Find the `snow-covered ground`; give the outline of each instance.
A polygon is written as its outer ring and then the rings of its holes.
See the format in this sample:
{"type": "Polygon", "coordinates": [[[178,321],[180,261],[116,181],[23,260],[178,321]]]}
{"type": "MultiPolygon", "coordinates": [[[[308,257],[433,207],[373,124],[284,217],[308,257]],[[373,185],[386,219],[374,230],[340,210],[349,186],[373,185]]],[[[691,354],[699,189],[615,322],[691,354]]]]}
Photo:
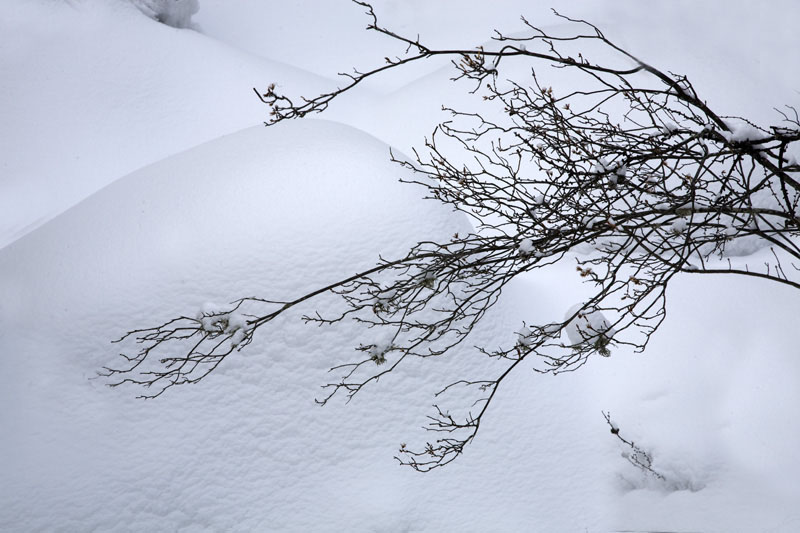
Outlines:
{"type": "MultiPolygon", "coordinates": [[[[363,9],[347,2],[234,0],[201,0],[190,29],[176,29],[148,18],[128,0],[3,0],[0,14],[0,531],[524,531],[551,532],[667,531],[788,533],[800,531],[800,420],[793,413],[800,400],[797,330],[800,296],[760,281],[682,277],[671,287],[668,318],[644,354],[615,353],[572,374],[551,377],[522,370],[506,382],[471,447],[453,465],[424,475],[398,466],[392,457],[401,442],[422,443],[433,391],[484,362],[467,347],[443,361],[421,361],[367,389],[347,405],[336,401],[321,409],[313,403],[329,367],[349,357],[367,333],[351,325],[322,329],[303,325],[297,313],[279,320],[202,382],[145,402],[90,377],[117,354],[109,341],[128,330],[199,309],[203,303],[251,295],[283,299],[350,274],[423,238],[443,238],[468,228],[468,221],[396,182],[405,171],[388,162],[389,145],[407,150],[433,128],[441,102],[470,104],[439,63],[378,80],[334,104],[322,118],[263,129],[264,109],[250,89],[274,82],[307,95],[334,87],[336,71],[381,61],[393,45],[363,32],[363,9]],[[609,410],[625,434],[650,451],[668,483],[644,479],[623,457],[600,412],[609,410]]],[[[566,14],[594,21],[639,57],[685,75],[725,112],[770,122],[774,106],[799,103],[800,75],[793,55],[800,49],[797,2],[585,2],[555,5],[566,14]]],[[[545,8],[521,0],[440,2],[381,0],[375,7],[386,23],[443,44],[484,42],[494,27],[517,32],[519,13],[544,26],[560,24],[545,8]]],[[[517,282],[475,333],[474,345],[512,337],[522,323],[560,318],[580,297],[580,280],[570,264],[517,282]]]]}

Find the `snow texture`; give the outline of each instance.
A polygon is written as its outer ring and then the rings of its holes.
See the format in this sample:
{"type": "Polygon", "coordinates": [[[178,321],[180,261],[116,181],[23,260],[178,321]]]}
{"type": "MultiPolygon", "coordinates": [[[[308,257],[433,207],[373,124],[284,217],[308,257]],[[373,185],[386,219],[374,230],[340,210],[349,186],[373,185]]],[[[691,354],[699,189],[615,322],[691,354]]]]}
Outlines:
{"type": "MultiPolygon", "coordinates": [[[[679,276],[670,283],[669,315],[642,355],[617,346],[612,358],[592,358],[581,371],[552,378],[520,369],[508,377],[465,455],[443,470],[423,476],[397,466],[392,456],[401,444],[418,445],[431,437],[420,430],[437,390],[453,379],[485,377],[488,362],[470,346],[530,342],[530,325],[555,322],[569,302],[586,301],[587,293],[570,260],[514,281],[468,342],[446,360],[413,361],[346,404],[335,401],[321,410],[313,401],[331,366],[360,357],[358,346],[391,359],[391,341],[351,323],[322,329],[304,326],[299,315],[337,304],[324,299],[270,325],[202,382],[143,403],[132,389],[109,389],[93,376],[119,353],[109,342],[131,328],[153,325],[174,316],[198,317],[211,330],[248,334],[246,319],[227,303],[246,295],[287,299],[404,251],[420,239],[442,239],[472,230],[465,218],[421,197],[421,191],[397,181],[411,176],[387,161],[389,145],[409,151],[442,119],[441,104],[467,110],[475,103],[463,86],[452,86],[446,63],[431,62],[366,84],[358,95],[335,102],[322,119],[262,128],[265,111],[251,89],[272,82],[307,96],[334,88],[337,71],[371,65],[388,42],[365,32],[361,7],[321,1],[204,0],[171,2],[6,0],[0,3],[0,349],[0,531],[424,531],[674,531],[794,533],[799,530],[800,421],[789,414],[800,402],[796,331],[800,297],[760,280],[679,276]],[[599,411],[610,411],[626,436],[643,445],[671,483],[648,482],[620,454],[624,451],[610,433],[599,411]]],[[[598,3],[586,0],[553,7],[594,22],[638,57],[688,76],[699,96],[727,115],[746,115],[758,123],[775,122],[773,106],[796,105],[800,73],[774,51],[800,49],[797,1],[782,0],[756,6],[749,2],[598,3]]],[[[449,4],[420,0],[378,0],[375,10],[392,27],[445,45],[472,46],[489,38],[491,29],[521,31],[520,14],[551,29],[562,23],[545,6],[519,0],[449,4]]],[[[592,311],[574,320],[566,335],[574,345],[613,332],[603,314],[592,311]]],[[[758,265],[770,255],[748,239],[734,238],[729,245],[758,265]]],[[[759,139],[744,126],[729,137],[737,143],[759,139]]],[[[390,306],[391,294],[375,296],[390,306]]]]}

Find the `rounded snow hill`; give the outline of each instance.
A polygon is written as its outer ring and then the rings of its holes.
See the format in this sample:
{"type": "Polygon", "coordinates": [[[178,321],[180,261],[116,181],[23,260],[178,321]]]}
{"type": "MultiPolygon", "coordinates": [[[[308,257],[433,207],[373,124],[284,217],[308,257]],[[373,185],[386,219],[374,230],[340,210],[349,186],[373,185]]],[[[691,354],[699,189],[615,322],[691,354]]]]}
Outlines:
{"type": "Polygon", "coordinates": [[[54,2],[7,0],[0,3],[0,118],[0,145],[4,146],[0,169],[0,247],[7,245],[110,183],[142,167],[223,135],[262,123],[268,111],[252,91],[253,86],[264,87],[276,81],[284,88],[300,87],[309,94],[331,89],[334,83],[276,60],[251,55],[192,30],[179,30],[148,18],[128,1],[113,0],[54,2]]]}
{"type": "MultiPolygon", "coordinates": [[[[353,357],[355,345],[375,341],[375,333],[345,322],[329,329],[303,325],[298,316],[331,303],[323,299],[259,330],[253,343],[230,357],[200,384],[175,388],[153,401],[134,400],[137,389],[111,389],[91,378],[100,367],[114,363],[117,346],[108,342],[132,328],[153,326],[180,314],[194,315],[204,304],[252,295],[279,300],[297,296],[373,265],[377,258],[400,255],[419,239],[443,239],[471,229],[466,219],[435,202],[422,200],[420,188],[397,183],[408,172],[388,161],[388,146],[363,132],[335,123],[308,120],[270,128],[256,127],[223,137],[126,176],[0,252],[0,531],[540,531],[681,530],[750,532],[764,525],[781,533],[797,530],[793,512],[797,499],[797,419],[786,416],[798,402],[795,321],[798,298],[775,286],[727,278],[716,280],[689,276],[672,286],[670,316],[642,357],[614,349],[610,358],[594,358],[582,371],[554,377],[515,371],[499,390],[478,436],[458,461],[426,476],[398,466],[392,456],[403,441],[416,448],[432,436],[418,429],[431,412],[432,394],[454,379],[472,378],[488,364],[467,345],[443,360],[412,361],[360,393],[350,404],[335,400],[322,410],[312,403],[321,385],[336,380],[326,369],[353,357]],[[652,486],[624,461],[599,412],[610,409],[625,435],[653,452],[656,466],[687,487],[652,486]]],[[[484,319],[468,343],[491,347],[515,342],[522,320],[548,322],[581,298],[581,281],[569,260],[509,287],[504,299],[484,319]]]]}
{"type": "MultiPolygon", "coordinates": [[[[548,386],[531,389],[525,379],[507,389],[511,395],[468,455],[439,474],[422,475],[398,466],[392,457],[402,442],[421,446],[430,436],[421,431],[435,391],[472,370],[474,350],[468,347],[443,361],[413,362],[360,393],[346,408],[342,399],[320,409],[313,404],[321,385],[336,379],[326,369],[355,355],[354,346],[372,341],[374,333],[349,323],[321,329],[304,325],[298,318],[309,306],[258,331],[255,342],[232,356],[200,384],[173,389],[154,401],[135,400],[137,389],[108,389],[103,381],[90,379],[101,366],[115,363],[117,346],[108,343],[129,329],[153,326],[180,314],[194,315],[206,301],[227,302],[248,294],[277,300],[294,297],[373,265],[379,256],[399,255],[420,239],[447,239],[454,233],[471,231],[466,218],[433,201],[424,201],[419,187],[397,183],[407,171],[388,161],[388,146],[353,128],[323,121],[301,122],[247,129],[186,151],[122,178],[0,252],[0,416],[3,483],[0,492],[0,530],[204,531],[445,530],[451,527],[491,529],[499,524],[495,509],[503,509],[502,530],[521,530],[535,515],[539,524],[563,524],[565,519],[546,494],[534,495],[540,474],[551,491],[570,488],[575,463],[550,461],[557,449],[602,465],[590,440],[574,437],[584,423],[554,423],[584,409],[579,400],[547,417],[529,411],[526,405],[548,406],[548,386]],[[538,423],[552,428],[536,454],[525,450],[531,436],[519,429],[536,414],[538,423]],[[532,496],[509,501],[505,486],[532,496]],[[454,485],[461,486],[458,499],[449,494],[454,485]]],[[[511,337],[515,324],[500,307],[484,321],[474,340],[494,345],[503,330],[511,337]]],[[[589,506],[565,520],[574,527],[597,521],[597,506],[589,506]]],[[[608,474],[595,475],[579,467],[588,492],[608,474]]]]}

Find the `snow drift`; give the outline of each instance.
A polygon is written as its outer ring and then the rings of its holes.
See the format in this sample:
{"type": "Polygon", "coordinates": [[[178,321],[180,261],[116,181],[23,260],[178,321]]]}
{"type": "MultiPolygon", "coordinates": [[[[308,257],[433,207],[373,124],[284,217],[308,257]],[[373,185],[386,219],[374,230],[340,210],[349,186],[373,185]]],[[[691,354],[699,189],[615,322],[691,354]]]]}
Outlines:
{"type": "MultiPolygon", "coordinates": [[[[330,123],[314,121],[241,131],[178,155],[122,179],[0,252],[0,317],[4,333],[0,340],[0,388],[8,410],[2,410],[0,452],[5,461],[0,529],[25,530],[138,530],[307,530],[446,529],[453,525],[492,527],[491,508],[506,500],[501,491],[487,497],[484,487],[506,482],[492,473],[521,464],[516,448],[490,454],[491,438],[475,448],[475,460],[438,477],[419,476],[395,465],[391,455],[420,426],[445,372],[469,372],[467,353],[450,364],[412,366],[359,396],[346,409],[338,402],[322,410],[313,406],[314,391],[327,380],[326,368],[350,356],[366,332],[353,327],[309,330],[294,316],[282,320],[203,382],[149,402],[133,401],[134,390],[110,390],[91,376],[116,354],[108,341],[128,329],[199,309],[204,301],[225,301],[247,294],[284,298],[373,264],[379,254],[398,254],[419,238],[441,238],[470,229],[466,221],[433,202],[420,200],[420,190],[396,182],[402,169],[387,162],[388,147],[356,130],[330,123]],[[411,511],[433,497],[463,512],[462,518],[411,511]],[[447,489],[460,475],[472,480],[455,503],[447,489]]],[[[534,491],[535,481],[527,472],[548,468],[546,456],[533,454],[513,477],[516,490],[534,491]]],[[[537,506],[528,499],[506,507],[508,527],[522,528],[537,506]]],[[[486,319],[487,332],[502,328],[502,311],[486,319]]],[[[598,511],[589,508],[577,521],[598,511]]]]}

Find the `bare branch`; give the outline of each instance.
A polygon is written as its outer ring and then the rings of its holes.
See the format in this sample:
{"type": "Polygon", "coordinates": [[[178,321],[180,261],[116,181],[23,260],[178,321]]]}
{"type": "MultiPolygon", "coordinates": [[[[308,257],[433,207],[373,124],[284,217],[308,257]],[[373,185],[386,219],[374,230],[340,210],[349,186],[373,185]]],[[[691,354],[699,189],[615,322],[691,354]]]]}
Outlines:
{"type": "Polygon", "coordinates": [[[575,28],[572,34],[552,35],[522,19],[531,34],[512,38],[496,32],[491,48],[437,49],[383,27],[369,3],[355,1],[367,11],[368,28],[406,46],[405,56],[384,59],[379,67],[346,75],[347,83],[337,90],[310,98],[293,99],[277,92],[274,84],[256,94],[272,109],[268,125],[325,110],[335,98],[356,88],[364,79],[436,56],[451,57],[456,80],[466,79],[486,103],[482,113],[468,113],[446,108],[452,119],[439,125],[411,160],[390,158],[410,171],[407,181],[425,189],[427,196],[473,218],[476,233],[455,236],[447,242],[420,242],[401,258],[379,261],[375,266],[284,303],[249,297],[235,301],[227,308],[171,319],[156,327],[129,331],[121,340],[133,343],[137,350],[123,353],[119,366],[103,369],[113,385],[132,384],[156,391],[142,397],[155,397],[172,386],[200,381],[230,354],[247,346],[259,329],[299,304],[326,293],[338,295],[344,308],[329,315],[314,313],[303,320],[325,326],[348,320],[384,332],[383,340],[358,346],[358,359],[331,369],[337,377],[325,385],[321,405],[340,393],[348,399],[410,359],[444,356],[463,343],[513,278],[573,257],[577,276],[594,289],[591,297],[546,324],[524,325],[495,348],[477,347],[494,362],[491,375],[468,379],[460,375],[442,388],[436,401],[450,399],[456,390],[469,398],[450,408],[437,405],[427,427],[437,438],[417,451],[402,445],[397,460],[423,472],[452,462],[474,438],[500,384],[524,361],[540,373],[577,371],[595,354],[608,356],[621,347],[642,351],[666,316],[667,287],[674,276],[686,274],[734,274],[764,279],[800,289],[800,187],[795,149],[800,138],[800,119],[792,106],[780,111],[781,125],[768,127],[714,112],[686,77],[657,69],[616,45],[591,23],[561,16],[575,28]],[[541,79],[545,65],[582,75],[582,81],[569,90],[555,90],[541,79]],[[510,60],[531,62],[531,76],[526,79],[503,80],[502,71],[510,60]],[[759,247],[771,250],[764,265],[751,266],[740,251],[759,247]],[[605,64],[593,63],[585,54],[598,48],[613,55],[605,64]]]}

